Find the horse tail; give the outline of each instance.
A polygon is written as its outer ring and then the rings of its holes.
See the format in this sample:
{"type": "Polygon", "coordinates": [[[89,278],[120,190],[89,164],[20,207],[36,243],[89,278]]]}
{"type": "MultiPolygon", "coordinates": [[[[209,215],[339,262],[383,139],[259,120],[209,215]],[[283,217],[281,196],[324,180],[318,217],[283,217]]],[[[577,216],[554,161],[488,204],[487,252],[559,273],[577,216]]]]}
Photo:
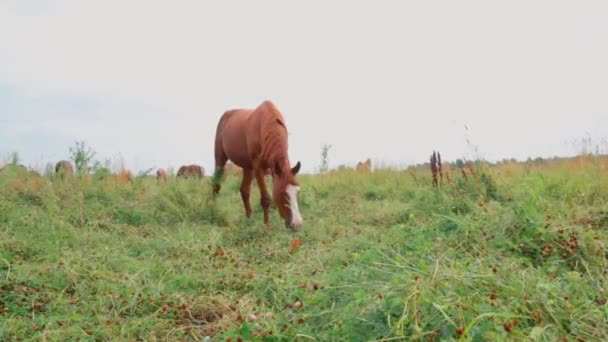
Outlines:
{"type": "Polygon", "coordinates": [[[224,167],[228,159],[226,154],[223,149],[221,135],[223,127],[223,124],[229,112],[225,112],[221,117],[217,125],[216,131],[215,142],[215,168],[214,173],[212,178],[212,182],[214,189],[214,193],[219,192],[221,180],[224,172],[224,167]]]}

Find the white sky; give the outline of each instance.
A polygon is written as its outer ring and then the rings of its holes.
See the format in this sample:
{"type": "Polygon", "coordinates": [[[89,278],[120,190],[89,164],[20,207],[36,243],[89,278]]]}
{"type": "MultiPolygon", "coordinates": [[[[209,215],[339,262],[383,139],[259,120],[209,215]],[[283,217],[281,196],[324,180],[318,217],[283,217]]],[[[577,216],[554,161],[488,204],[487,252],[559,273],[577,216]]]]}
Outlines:
{"type": "Polygon", "coordinates": [[[427,161],[433,150],[440,150],[445,160],[476,156],[466,141],[467,135],[486,160],[575,154],[579,149],[574,142],[589,136],[604,152],[608,152],[608,4],[604,1],[419,1],[220,1],[54,1],[0,0],[0,158],[17,151],[26,163],[36,167],[68,157],[68,146],[81,139],[96,150],[100,159],[123,157],[129,169],[140,170],[155,167],[173,167],[192,162],[201,164],[209,172],[213,167],[213,146],[216,122],[226,109],[255,106],[267,98],[275,102],[285,116],[290,133],[290,160],[301,160],[304,172],[314,171],[319,167],[321,144],[331,144],[330,167],[368,159],[394,166],[427,161]]]}

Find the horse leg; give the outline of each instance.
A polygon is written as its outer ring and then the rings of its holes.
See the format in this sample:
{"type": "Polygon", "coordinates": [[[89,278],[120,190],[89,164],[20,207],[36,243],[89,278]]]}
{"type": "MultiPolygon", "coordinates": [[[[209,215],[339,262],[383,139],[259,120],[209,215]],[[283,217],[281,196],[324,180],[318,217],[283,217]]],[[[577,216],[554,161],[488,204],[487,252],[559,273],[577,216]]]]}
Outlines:
{"type": "Polygon", "coordinates": [[[250,193],[251,185],[253,178],[253,174],[252,170],[243,169],[243,176],[240,190],[242,199],[245,209],[246,217],[250,218],[252,211],[250,201],[250,193]]]}
{"type": "Polygon", "coordinates": [[[265,170],[260,168],[255,168],[255,177],[260,191],[261,199],[261,205],[263,209],[264,215],[264,224],[268,226],[269,224],[269,209],[271,202],[271,198],[267,190],[264,177],[265,170]]]}

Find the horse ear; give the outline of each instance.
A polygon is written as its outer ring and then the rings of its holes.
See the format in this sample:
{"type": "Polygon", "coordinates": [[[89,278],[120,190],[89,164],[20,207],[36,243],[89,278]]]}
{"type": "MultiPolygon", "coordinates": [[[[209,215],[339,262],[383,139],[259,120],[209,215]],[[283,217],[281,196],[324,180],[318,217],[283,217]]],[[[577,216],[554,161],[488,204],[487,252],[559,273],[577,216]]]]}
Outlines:
{"type": "Polygon", "coordinates": [[[301,165],[300,161],[299,160],[296,165],[291,169],[292,174],[295,175],[299,172],[301,165]]]}

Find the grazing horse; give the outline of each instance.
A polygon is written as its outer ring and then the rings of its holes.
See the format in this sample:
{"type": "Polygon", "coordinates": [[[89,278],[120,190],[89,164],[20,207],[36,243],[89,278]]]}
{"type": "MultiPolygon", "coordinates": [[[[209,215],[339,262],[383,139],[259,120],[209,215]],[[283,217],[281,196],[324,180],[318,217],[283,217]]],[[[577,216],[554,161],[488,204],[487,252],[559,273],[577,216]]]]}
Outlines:
{"type": "Polygon", "coordinates": [[[120,184],[124,184],[132,181],[133,179],[133,175],[131,171],[123,169],[124,170],[119,171],[117,175],[115,177],[116,182],[120,184]]]}
{"type": "Polygon", "coordinates": [[[369,172],[371,169],[371,159],[368,158],[365,162],[358,162],[356,166],[356,170],[358,171],[369,172]]]}
{"type": "Polygon", "coordinates": [[[199,178],[199,179],[204,177],[204,170],[201,166],[194,164],[190,164],[192,165],[185,165],[180,167],[177,173],[177,177],[188,178],[199,178]]]}
{"type": "Polygon", "coordinates": [[[55,171],[62,179],[66,177],[70,177],[73,175],[74,171],[72,165],[69,161],[65,160],[60,160],[62,161],[57,162],[55,166],[55,171]]]}
{"type": "Polygon", "coordinates": [[[161,181],[164,183],[166,183],[167,179],[167,173],[163,168],[159,168],[156,172],[156,177],[157,181],[161,181]]]}
{"type": "Polygon", "coordinates": [[[215,142],[215,169],[213,181],[213,194],[219,194],[224,168],[228,160],[242,168],[243,176],[240,190],[247,218],[251,216],[252,211],[249,199],[252,180],[255,178],[261,194],[261,204],[264,214],[264,223],[269,226],[269,208],[272,201],[266,187],[264,176],[269,172],[272,177],[273,187],[273,194],[272,198],[286,226],[293,229],[301,227],[302,223],[302,217],[298,209],[297,194],[301,188],[295,177],[301,166],[299,161],[292,169],[288,157],[288,134],[285,121],[280,111],[271,101],[265,101],[254,109],[234,109],[226,111],[221,117],[217,126],[215,142]]]}
{"type": "Polygon", "coordinates": [[[12,170],[17,170],[17,172],[26,172],[28,171],[26,167],[24,165],[20,164],[12,164],[8,163],[10,164],[5,164],[4,166],[0,167],[0,173],[1,173],[5,170],[14,169],[12,170]]]}

